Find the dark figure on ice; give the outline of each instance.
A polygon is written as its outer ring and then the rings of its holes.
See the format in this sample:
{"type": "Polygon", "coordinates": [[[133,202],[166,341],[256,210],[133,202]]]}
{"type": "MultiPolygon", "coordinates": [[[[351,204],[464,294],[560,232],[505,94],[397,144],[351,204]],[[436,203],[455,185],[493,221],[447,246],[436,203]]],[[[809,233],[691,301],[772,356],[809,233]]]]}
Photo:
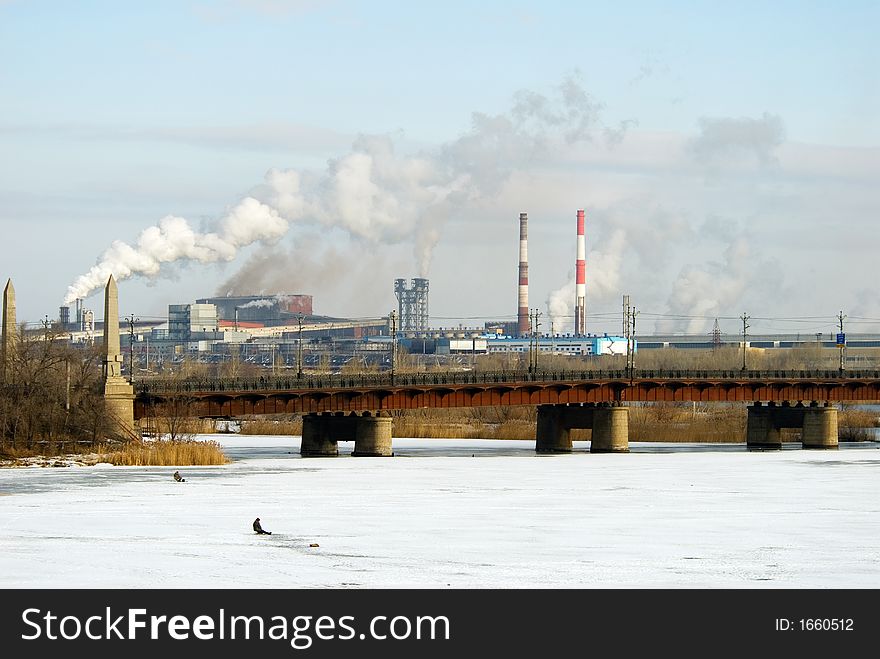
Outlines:
{"type": "Polygon", "coordinates": [[[185,482],[185,479],[181,477],[179,471],[175,471],[173,475],[175,481],[180,482],[185,482]]]}
{"type": "Polygon", "coordinates": [[[271,532],[265,531],[262,527],[260,523],[260,518],[256,518],[253,523],[253,527],[254,531],[258,534],[264,534],[271,535],[271,532]]]}

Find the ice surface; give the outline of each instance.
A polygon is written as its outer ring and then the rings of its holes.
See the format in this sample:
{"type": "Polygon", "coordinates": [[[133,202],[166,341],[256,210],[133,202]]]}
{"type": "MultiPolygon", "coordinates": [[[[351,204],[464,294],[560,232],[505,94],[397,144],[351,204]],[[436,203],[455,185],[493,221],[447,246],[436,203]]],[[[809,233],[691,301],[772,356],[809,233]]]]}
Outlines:
{"type": "MultiPolygon", "coordinates": [[[[880,584],[880,457],[877,443],[842,445],[839,451],[748,452],[740,446],[635,445],[628,455],[589,454],[586,441],[571,455],[535,456],[533,442],[486,440],[394,440],[394,458],[300,458],[298,437],[214,436],[236,461],[226,466],[180,468],[186,484],[173,481],[174,468],[93,466],[89,467],[0,469],[0,587],[140,587],[201,588],[238,587],[409,587],[468,588],[511,587],[784,588],[877,588],[880,584]],[[273,536],[255,536],[250,525],[257,516],[273,536]]],[[[350,452],[352,443],[340,443],[340,451],[350,452]]]]}

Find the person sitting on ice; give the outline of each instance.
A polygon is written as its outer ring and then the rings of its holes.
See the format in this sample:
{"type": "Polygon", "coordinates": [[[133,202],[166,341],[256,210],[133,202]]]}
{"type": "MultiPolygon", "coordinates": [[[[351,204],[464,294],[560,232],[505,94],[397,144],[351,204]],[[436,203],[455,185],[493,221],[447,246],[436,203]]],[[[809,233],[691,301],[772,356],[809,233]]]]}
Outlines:
{"type": "Polygon", "coordinates": [[[256,518],[253,523],[253,527],[254,531],[258,534],[266,534],[271,535],[271,532],[265,531],[262,527],[260,523],[260,518],[256,518]]]}
{"type": "Polygon", "coordinates": [[[173,475],[175,481],[180,482],[185,482],[185,479],[180,475],[179,471],[175,471],[173,475]]]}

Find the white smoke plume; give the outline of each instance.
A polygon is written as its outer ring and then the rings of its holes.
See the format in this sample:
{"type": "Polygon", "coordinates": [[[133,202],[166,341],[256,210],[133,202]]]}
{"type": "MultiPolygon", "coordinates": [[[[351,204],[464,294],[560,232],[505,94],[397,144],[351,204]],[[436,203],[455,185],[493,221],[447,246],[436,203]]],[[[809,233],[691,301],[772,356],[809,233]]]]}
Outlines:
{"type": "Polygon", "coordinates": [[[667,303],[667,314],[673,316],[689,316],[684,318],[661,319],[657,321],[656,328],[660,334],[683,333],[692,334],[707,333],[714,318],[730,312],[741,299],[756,272],[766,272],[755,262],[747,239],[739,235],[730,242],[724,252],[724,262],[709,262],[699,266],[685,266],[676,280],[667,303]]]}
{"type": "Polygon", "coordinates": [[[251,197],[246,197],[227,213],[219,223],[216,232],[202,233],[196,232],[183,217],[167,216],[141,233],[135,246],[115,240],[90,270],[76,279],[68,288],[63,305],[68,305],[78,298],[88,297],[92,292],[105,285],[111,274],[120,280],[139,275],[153,277],[159,275],[163,264],[184,260],[208,263],[233,260],[240,248],[258,242],[272,244],[288,231],[288,222],[273,209],[251,197]]]}
{"type": "MultiPolygon", "coordinates": [[[[474,112],[470,131],[435,150],[411,155],[398,154],[391,136],[360,136],[349,153],[329,161],[326,171],[271,169],[261,183],[221,221],[214,232],[198,233],[182,218],[168,216],[142,233],[135,246],[116,240],[88,273],[79,277],[69,288],[65,303],[87,296],[105,283],[111,273],[119,279],[135,276],[160,276],[163,264],[179,261],[213,262],[234,260],[240,248],[256,243],[271,244],[284,235],[292,222],[340,228],[369,245],[411,243],[419,275],[427,276],[432,255],[446,218],[465,203],[490,197],[501,189],[512,173],[534,165],[571,143],[592,140],[604,130],[598,117],[603,107],[588,95],[575,74],[560,85],[553,99],[534,92],[519,92],[510,111],[495,116],[474,112]]],[[[614,129],[618,140],[629,123],[614,129]]]]}
{"type": "MultiPolygon", "coordinates": [[[[586,323],[590,322],[589,314],[591,305],[598,306],[608,302],[619,293],[624,250],[627,244],[627,233],[618,227],[612,234],[610,238],[601,248],[590,250],[586,257],[586,323]]],[[[574,301],[576,290],[576,281],[572,273],[568,282],[558,289],[551,292],[546,301],[549,316],[557,333],[573,331],[574,301]]]]}
{"type": "Polygon", "coordinates": [[[266,308],[274,306],[278,303],[276,299],[257,299],[259,300],[254,300],[236,308],[242,309],[255,308],[266,308]]]}
{"type": "Polygon", "coordinates": [[[765,112],[761,118],[756,119],[748,117],[733,118],[729,117],[715,118],[704,117],[699,120],[700,135],[689,142],[688,148],[697,160],[706,164],[716,164],[733,159],[753,159],[762,165],[776,164],[777,160],[774,152],[784,141],[784,128],[782,118],[765,112]]]}
{"type": "Polygon", "coordinates": [[[292,296],[281,294],[277,294],[271,297],[270,297],[253,300],[239,307],[239,309],[258,308],[267,308],[275,306],[283,306],[291,300],[292,296]]]}

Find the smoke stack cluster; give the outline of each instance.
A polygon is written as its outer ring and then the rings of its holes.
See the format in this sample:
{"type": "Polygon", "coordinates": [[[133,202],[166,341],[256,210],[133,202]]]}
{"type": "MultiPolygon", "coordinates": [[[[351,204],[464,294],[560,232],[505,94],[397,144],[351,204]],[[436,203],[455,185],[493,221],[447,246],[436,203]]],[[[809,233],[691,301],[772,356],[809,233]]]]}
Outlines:
{"type": "Polygon", "coordinates": [[[518,291],[518,334],[522,336],[530,333],[530,328],[528,302],[528,266],[527,243],[527,228],[528,218],[527,213],[520,213],[519,221],[520,228],[519,264],[518,291]]]}
{"type": "Polygon", "coordinates": [[[576,279],[574,333],[577,337],[586,334],[585,321],[585,226],[584,210],[580,209],[577,212],[577,239],[576,262],[576,279]]]}

